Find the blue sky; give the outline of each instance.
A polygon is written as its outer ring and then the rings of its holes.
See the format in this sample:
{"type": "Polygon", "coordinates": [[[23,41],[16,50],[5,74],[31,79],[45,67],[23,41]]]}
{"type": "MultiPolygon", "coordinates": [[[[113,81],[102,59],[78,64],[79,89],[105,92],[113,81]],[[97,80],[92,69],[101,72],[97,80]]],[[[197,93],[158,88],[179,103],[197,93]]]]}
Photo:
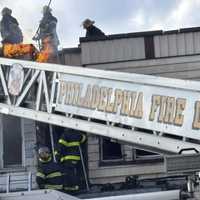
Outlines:
{"type": "MultiPolygon", "coordinates": [[[[84,36],[85,32],[80,25],[85,18],[90,18],[96,21],[96,25],[100,28],[107,34],[111,34],[133,32],[155,30],[160,30],[158,29],[166,30],[177,29],[187,27],[200,26],[200,17],[199,13],[200,7],[200,0],[52,0],[52,5],[53,13],[58,19],[58,33],[61,43],[61,47],[75,47],[78,45],[80,36],[84,36]]],[[[13,11],[13,16],[17,18],[23,31],[25,38],[25,42],[32,42],[31,39],[35,32],[42,16],[41,10],[43,5],[47,4],[49,0],[0,0],[0,10],[5,6],[10,7],[13,11]]]]}

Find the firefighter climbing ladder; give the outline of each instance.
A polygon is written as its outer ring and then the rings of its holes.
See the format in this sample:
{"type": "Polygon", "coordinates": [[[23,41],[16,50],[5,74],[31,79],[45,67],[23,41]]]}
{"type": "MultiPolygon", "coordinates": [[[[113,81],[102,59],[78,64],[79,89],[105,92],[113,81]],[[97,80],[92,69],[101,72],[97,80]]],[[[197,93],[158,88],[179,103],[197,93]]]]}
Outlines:
{"type": "Polygon", "coordinates": [[[184,149],[194,149],[199,152],[200,148],[198,142],[200,139],[199,135],[200,123],[199,115],[200,111],[200,102],[198,101],[200,94],[200,82],[188,81],[150,76],[98,70],[67,66],[54,64],[40,63],[10,59],[0,58],[0,77],[2,85],[2,90],[4,98],[0,99],[0,113],[20,117],[26,118],[59,126],[71,128],[102,136],[110,137],[117,140],[127,142],[143,149],[157,152],[172,153],[177,153],[184,149]]]}

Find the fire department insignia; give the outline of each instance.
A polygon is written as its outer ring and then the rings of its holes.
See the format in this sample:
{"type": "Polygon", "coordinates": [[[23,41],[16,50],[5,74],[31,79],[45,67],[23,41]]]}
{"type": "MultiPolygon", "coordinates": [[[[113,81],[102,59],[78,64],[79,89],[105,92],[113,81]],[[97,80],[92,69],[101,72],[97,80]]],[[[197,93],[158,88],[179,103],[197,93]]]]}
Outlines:
{"type": "Polygon", "coordinates": [[[10,70],[9,74],[8,85],[8,89],[10,94],[15,96],[19,95],[19,94],[21,91],[23,85],[24,77],[24,73],[23,66],[20,64],[13,64],[10,70]]]}

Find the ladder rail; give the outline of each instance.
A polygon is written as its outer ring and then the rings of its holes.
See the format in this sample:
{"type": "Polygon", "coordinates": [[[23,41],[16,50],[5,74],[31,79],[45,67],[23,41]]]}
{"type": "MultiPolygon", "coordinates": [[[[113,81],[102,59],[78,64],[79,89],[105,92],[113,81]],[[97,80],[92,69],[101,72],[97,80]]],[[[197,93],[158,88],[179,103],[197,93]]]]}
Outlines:
{"type": "MultiPolygon", "coordinates": [[[[30,69],[32,70],[33,76],[26,80],[19,96],[14,96],[16,103],[10,101],[10,97],[7,90],[5,74],[2,71],[0,74],[1,82],[4,88],[5,97],[9,101],[5,102],[0,100],[0,113],[21,117],[60,126],[76,129],[95,134],[112,138],[139,146],[148,149],[155,149],[155,151],[161,151],[177,153],[182,149],[193,148],[200,152],[200,145],[194,142],[188,141],[187,138],[195,139],[199,141],[200,139],[195,129],[190,134],[186,133],[177,132],[166,125],[156,128],[160,124],[158,123],[153,128],[152,122],[144,123],[141,120],[138,124],[138,119],[134,119],[129,117],[119,116],[120,114],[101,113],[90,109],[81,111],[81,108],[73,107],[67,116],[64,110],[60,106],[60,110],[55,108],[57,104],[54,99],[58,99],[61,82],[69,77],[73,80],[74,76],[83,77],[81,81],[94,81],[97,77],[99,82],[105,81],[120,84],[131,87],[130,83],[137,84],[141,84],[143,88],[147,86],[152,86],[160,88],[171,88],[175,91],[178,90],[186,92],[187,91],[193,92],[194,95],[198,96],[200,89],[200,83],[193,81],[187,81],[150,76],[117,72],[89,69],[45,63],[40,63],[11,59],[0,58],[0,65],[3,65],[8,68],[17,63],[28,69],[24,77],[29,77],[30,69]],[[38,77],[40,77],[39,85],[36,89],[37,98],[34,99],[31,103],[36,106],[28,109],[23,103],[25,103],[27,94],[31,91],[33,86],[37,81],[38,77]],[[145,128],[154,131],[154,133],[150,134],[144,131],[140,132],[133,129],[138,128],[145,128]],[[176,139],[165,137],[165,132],[169,135],[179,136],[184,139],[176,139]],[[42,96],[44,100],[43,105],[45,105],[46,109],[40,107],[42,96]],[[65,79],[64,75],[69,75],[65,79]],[[50,72],[52,76],[48,76],[50,72]],[[54,113],[56,109],[57,114],[54,113]],[[99,120],[102,122],[97,122],[99,120]]],[[[178,125],[176,128],[178,131],[178,125]]]]}
{"type": "Polygon", "coordinates": [[[94,134],[101,136],[110,137],[114,139],[139,146],[143,149],[150,149],[154,152],[164,152],[168,154],[175,153],[179,153],[181,149],[185,149],[192,148],[197,149],[195,150],[200,151],[200,145],[190,142],[184,142],[183,140],[179,140],[166,137],[158,135],[150,134],[146,132],[141,132],[130,129],[121,128],[91,121],[80,119],[68,117],[56,114],[49,113],[40,111],[36,111],[26,108],[17,107],[13,106],[9,106],[5,104],[0,103],[0,113],[8,114],[13,116],[22,117],[46,123],[63,127],[75,129],[94,134]]]}

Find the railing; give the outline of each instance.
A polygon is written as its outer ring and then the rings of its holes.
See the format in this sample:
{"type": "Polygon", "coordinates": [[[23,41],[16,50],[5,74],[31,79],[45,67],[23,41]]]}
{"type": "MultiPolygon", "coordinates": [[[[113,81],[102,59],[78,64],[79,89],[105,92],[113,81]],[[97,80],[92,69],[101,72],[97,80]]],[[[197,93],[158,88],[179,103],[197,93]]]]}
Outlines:
{"type": "Polygon", "coordinates": [[[34,176],[32,172],[18,172],[14,173],[8,173],[0,176],[0,192],[4,192],[8,193],[18,191],[31,191],[33,188],[33,176],[34,176]]]}

